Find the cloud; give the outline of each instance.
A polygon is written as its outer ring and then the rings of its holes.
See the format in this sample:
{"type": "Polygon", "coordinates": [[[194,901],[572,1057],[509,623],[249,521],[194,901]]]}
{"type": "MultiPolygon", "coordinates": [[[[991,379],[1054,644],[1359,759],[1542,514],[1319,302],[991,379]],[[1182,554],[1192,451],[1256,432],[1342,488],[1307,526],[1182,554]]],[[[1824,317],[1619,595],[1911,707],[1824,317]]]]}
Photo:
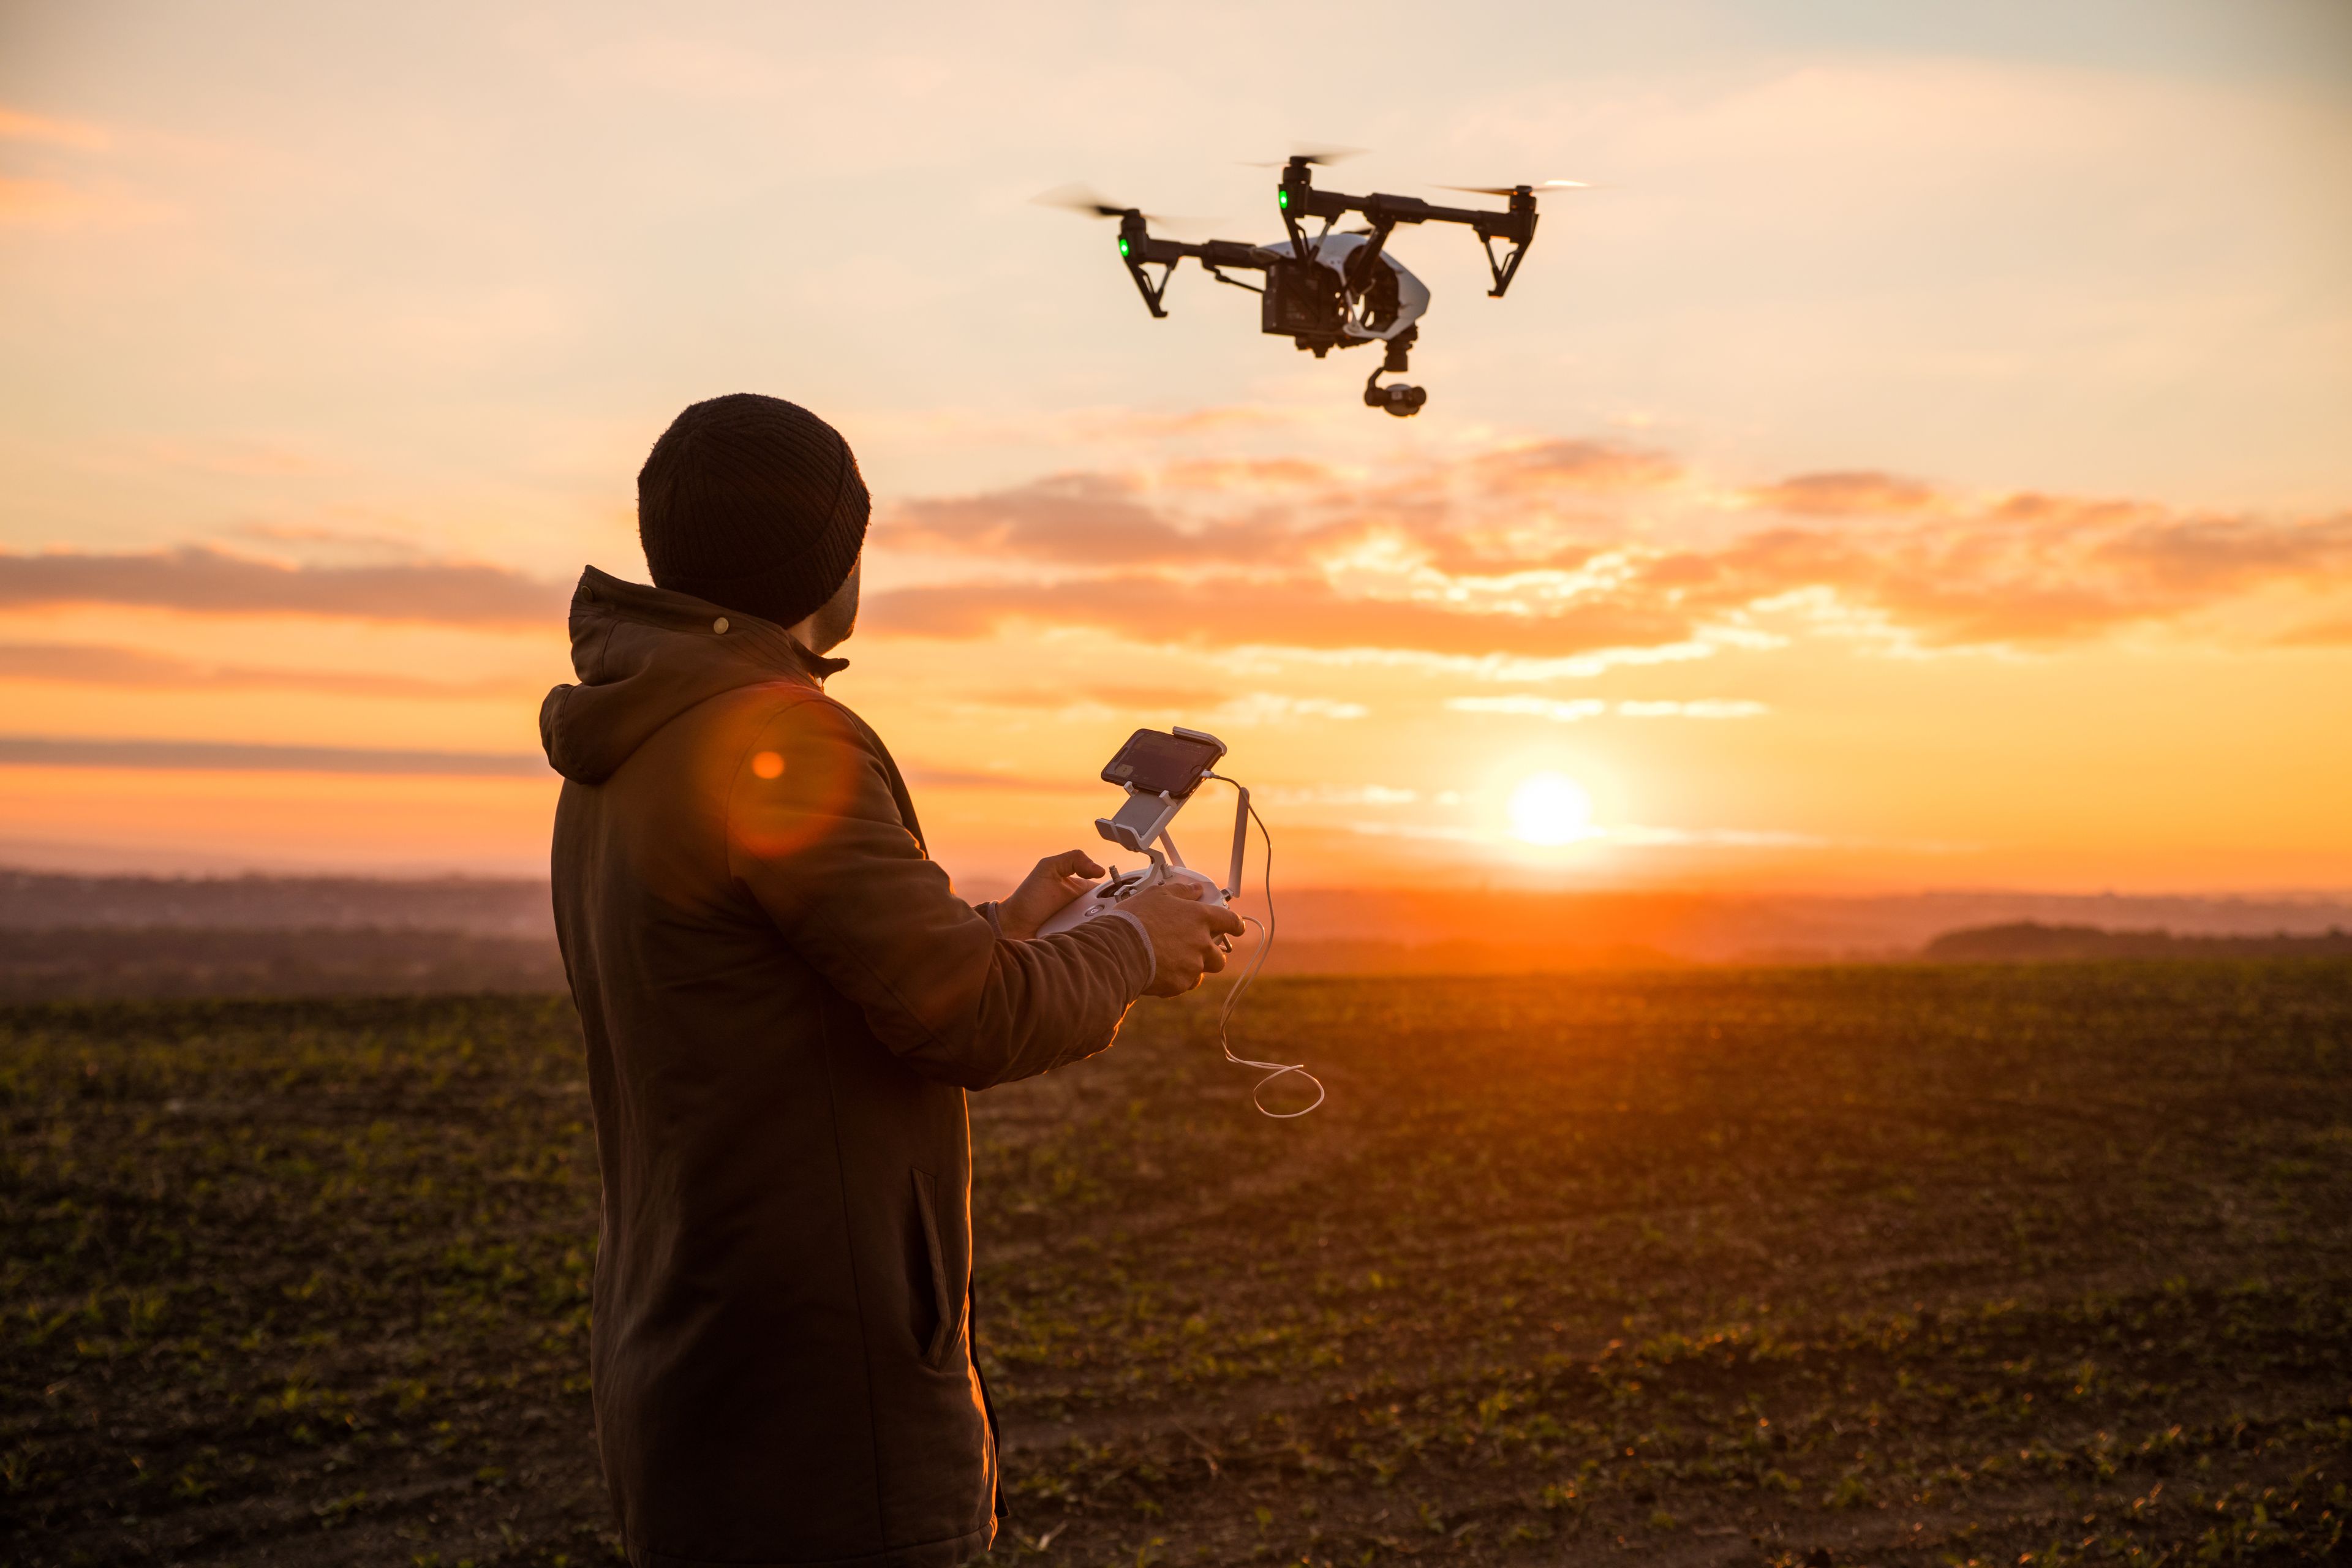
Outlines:
{"type": "Polygon", "coordinates": [[[89,190],[59,181],[43,178],[0,175],[0,225],[60,229],[98,222],[135,221],[153,215],[155,208],[112,193],[89,190]]]}
{"type": "Polygon", "coordinates": [[[1926,647],[2049,646],[2086,639],[2126,625],[2184,619],[2254,592],[2284,585],[2326,589],[2352,566],[2352,514],[2294,521],[2251,516],[2176,520],[2144,506],[2101,502],[2062,507],[2037,497],[2027,509],[2004,503],[1874,537],[1822,529],[1775,529],[1745,537],[1707,557],[1714,574],[1688,600],[1720,606],[1752,604],[1806,590],[1826,590],[1850,607],[1874,612],[1926,647]]]}
{"type": "Polygon", "coordinates": [[[0,105],[0,140],[31,142],[86,151],[102,151],[110,141],[105,130],[89,123],[40,115],[0,105]]]}
{"type": "Polygon", "coordinates": [[[1682,717],[1704,720],[1737,719],[1760,716],[1769,712],[1769,705],[1746,700],[1621,700],[1614,710],[1622,717],[1682,717]]]}
{"type": "Polygon", "coordinates": [[[2285,529],[2242,517],[2200,518],[2147,522],[2130,526],[2102,541],[2092,553],[2102,563],[2120,567],[2168,592],[2195,596],[2242,589],[2268,580],[2313,576],[2352,563],[2352,512],[2285,529]]]}
{"type": "Polygon", "coordinates": [[[1062,710],[1081,704],[1128,711],[1160,710],[1194,710],[1214,700],[1213,695],[1200,689],[1118,684],[1083,684],[1065,686],[994,689],[960,701],[1021,710],[1062,710]]]}
{"type": "Polygon", "coordinates": [[[1181,563],[1202,554],[1200,542],[1143,503],[1141,483],[1130,477],[1085,474],[1055,477],[983,496],[917,501],[901,506],[877,531],[878,541],[895,549],[940,551],[1047,563],[1111,566],[1181,563]]]}
{"type": "Polygon", "coordinates": [[[1370,710],[1360,703],[1258,691],[1228,696],[1191,689],[1112,685],[1083,685],[1058,689],[1034,688],[977,693],[958,699],[958,706],[1051,710],[1065,718],[1175,712],[1192,716],[1187,721],[1244,725],[1288,722],[1303,719],[1353,720],[1367,717],[1370,710]]]}
{"type": "MultiPolygon", "coordinates": [[[[877,545],[927,557],[916,586],[890,587],[891,573],[870,573],[864,635],[960,640],[1081,629],[1149,646],[1407,665],[1486,679],[1540,681],[1811,637],[1849,637],[1900,652],[2063,647],[2138,626],[2227,625],[2230,638],[2275,641],[2288,596],[2319,602],[2301,618],[2331,625],[2352,577],[2352,511],[2305,517],[2173,510],[2142,500],[2017,492],[1971,496],[1864,468],[1812,471],[1765,486],[1717,486],[1662,453],[1602,442],[1561,440],[1349,471],[1304,460],[1241,458],[1066,473],[994,490],[901,502],[876,522],[877,545]]],[[[206,544],[141,552],[0,552],[0,607],[120,603],[207,614],[296,615],[484,626],[560,626],[563,588],[499,566],[421,558],[287,564],[206,544]]],[[[1058,687],[1042,708],[1087,700],[1058,687]]]]}
{"type": "Polygon", "coordinates": [[[1303,719],[1350,721],[1367,717],[1370,710],[1364,704],[1314,697],[1301,698],[1255,691],[1229,700],[1209,713],[1209,721],[1248,726],[1273,723],[1288,723],[1303,719]]]}
{"type": "Polygon", "coordinates": [[[106,740],[13,736],[0,736],[0,765],[249,772],[287,772],[361,774],[555,778],[542,755],[535,753],[482,753],[135,739],[106,740]]]}
{"type": "Polygon", "coordinates": [[[2137,624],[2184,622],[2240,598],[2285,587],[2328,590],[2352,564],[2352,518],[2178,513],[2146,500],[2021,492],[1973,497],[1873,468],[1823,469],[1762,485],[1715,487],[1668,454],[1614,442],[1558,439],[1355,472],[1305,463],[1242,460],[1068,474],[992,492],[908,504],[879,532],[890,543],[985,562],[985,574],[875,596],[868,623],[878,633],[954,638],[990,637],[1010,627],[1084,627],[1151,644],[1207,644],[1433,658],[1631,659],[1645,650],[1775,645],[1791,635],[1863,637],[1904,650],[2065,646],[2137,624]]]}
{"type": "Polygon", "coordinates": [[[370,697],[444,699],[509,695],[536,687],[510,679],[447,682],[399,675],[216,665],[128,647],[58,643],[0,643],[0,679],[151,689],[271,689],[323,691],[370,697]]]}
{"type": "MultiPolygon", "coordinates": [[[[1352,785],[1325,785],[1305,786],[1274,786],[1255,792],[1257,799],[1273,805],[1363,805],[1384,806],[1417,804],[1423,798],[1418,790],[1374,784],[1352,785]]],[[[1452,792],[1444,792],[1436,799],[1440,805],[1455,805],[1460,798],[1452,792]]]]}
{"type": "Polygon", "coordinates": [[[1450,698],[1444,704],[1448,710],[1463,712],[1531,716],[1564,723],[1576,722],[1603,715],[1609,710],[1609,703],[1597,698],[1559,700],[1527,695],[1450,698]]]}
{"type": "Polygon", "coordinates": [[[2352,618],[2307,624],[2286,632],[2274,639],[2274,646],[2289,647],[2352,647],[2352,618]]]}
{"type": "Polygon", "coordinates": [[[902,774],[910,784],[933,788],[1024,794],[1076,795],[1098,793],[1098,787],[1092,781],[1043,780],[972,770],[930,767],[917,764],[902,767],[902,774]]]}
{"type": "Polygon", "coordinates": [[[1597,699],[1553,700],[1528,695],[1457,697],[1446,700],[1444,707],[1451,711],[1536,717],[1560,723],[1578,722],[1611,714],[1629,718],[1680,717],[1706,720],[1734,719],[1760,716],[1770,711],[1765,703],[1741,700],[1629,700],[1613,703],[1597,699]]]}
{"type": "Polygon", "coordinates": [[[1685,476],[1681,464],[1663,454],[1611,443],[1564,439],[1491,453],[1474,460],[1473,468],[1481,482],[1496,490],[1517,493],[1548,490],[1619,491],[1659,488],[1674,484],[1685,476]]]}
{"type": "Polygon", "coordinates": [[[1266,645],[1313,649],[1401,648],[1441,654],[1559,658],[1616,647],[1679,641],[1691,630],[1690,617],[1666,607],[1629,606],[1605,602],[1572,605],[1545,616],[1471,613],[1417,602],[1343,595],[1322,577],[1191,580],[1134,574],[1042,584],[947,584],[885,592],[872,596],[860,624],[885,634],[961,639],[994,635],[1016,625],[1087,628],[1151,644],[1266,645]]]}
{"type": "Polygon", "coordinates": [[[196,614],[303,616],[452,625],[562,626],[568,595],[565,588],[503,568],[481,563],[431,562],[340,566],[292,566],[231,554],[205,545],[152,552],[112,553],[58,551],[37,553],[0,552],[0,607],[104,604],[152,606],[196,614]]]}
{"type": "Polygon", "coordinates": [[[1937,503],[1937,493],[1924,483],[1875,471],[1853,470],[1806,474],[1744,491],[1744,499],[1753,506],[1796,514],[1827,517],[1847,517],[1907,513],[1924,510],[1937,503]]]}

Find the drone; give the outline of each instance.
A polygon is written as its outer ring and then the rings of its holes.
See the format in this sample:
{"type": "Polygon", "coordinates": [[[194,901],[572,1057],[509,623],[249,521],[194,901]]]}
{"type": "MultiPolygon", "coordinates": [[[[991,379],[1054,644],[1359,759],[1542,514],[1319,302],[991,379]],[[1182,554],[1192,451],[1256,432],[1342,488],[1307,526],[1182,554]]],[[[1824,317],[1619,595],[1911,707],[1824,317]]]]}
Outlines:
{"type": "Polygon", "coordinates": [[[1440,206],[1412,196],[1381,194],[1353,195],[1314,188],[1312,170],[1348,154],[1325,151],[1292,155],[1283,166],[1276,204],[1288,238],[1265,246],[1221,240],[1186,243],[1150,235],[1151,216],[1076,191],[1052,193],[1036,199],[1119,222],[1118,251],[1154,319],[1169,315],[1161,301],[1179,262],[1192,258],[1217,281],[1261,294],[1261,332],[1288,338],[1320,360],[1331,351],[1381,342],[1385,357],[1366,380],[1363,403],[1402,419],[1417,414],[1428,400],[1425,388],[1396,382],[1381,385],[1381,375],[1404,374],[1431,297],[1429,288],[1386,250],[1395,226],[1434,222],[1465,225],[1479,237],[1493,276],[1489,298],[1505,296],[1535,236],[1538,190],[1582,185],[1564,179],[1505,187],[1444,187],[1508,199],[1505,211],[1440,206]],[[1334,233],[1334,223],[1352,214],[1369,226],[1334,233]],[[1244,282],[1228,272],[1262,272],[1264,285],[1244,282]],[[1303,225],[1320,218],[1320,231],[1310,239],[1303,225]]]}

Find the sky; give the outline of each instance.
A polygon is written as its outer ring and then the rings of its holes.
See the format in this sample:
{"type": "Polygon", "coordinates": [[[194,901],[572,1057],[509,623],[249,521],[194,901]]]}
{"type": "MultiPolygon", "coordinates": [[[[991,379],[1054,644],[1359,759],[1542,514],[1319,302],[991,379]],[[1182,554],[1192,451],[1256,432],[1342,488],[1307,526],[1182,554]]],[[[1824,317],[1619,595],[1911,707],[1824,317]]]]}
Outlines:
{"type": "MultiPolygon", "coordinates": [[[[0,862],[123,869],[540,870],[556,786],[535,755],[539,699],[567,674],[563,605],[583,563],[641,579],[633,475],[660,428],[688,401],[748,389],[806,404],[849,437],[876,498],[862,625],[832,691],[880,730],[908,773],[937,855],[973,884],[1078,844],[1116,799],[1095,775],[1130,728],[1183,722],[1223,736],[1294,879],[1327,885],[2259,891],[2352,888],[2352,12],[2330,0],[1263,6],[0,5],[0,862]],[[1316,177],[1351,193],[1566,179],[1507,299],[1462,230],[1400,229],[1391,248],[1434,292],[1411,373],[1431,402],[1408,422],[1361,406],[1369,350],[1318,361],[1255,331],[1255,303],[1187,267],[1153,321],[1116,259],[1113,229],[1031,199],[1076,181],[1175,220],[1178,237],[1277,238],[1270,162],[1305,145],[1366,149],[1316,177]]],[[[1181,826],[1220,860],[1223,810],[1181,826]]]]}

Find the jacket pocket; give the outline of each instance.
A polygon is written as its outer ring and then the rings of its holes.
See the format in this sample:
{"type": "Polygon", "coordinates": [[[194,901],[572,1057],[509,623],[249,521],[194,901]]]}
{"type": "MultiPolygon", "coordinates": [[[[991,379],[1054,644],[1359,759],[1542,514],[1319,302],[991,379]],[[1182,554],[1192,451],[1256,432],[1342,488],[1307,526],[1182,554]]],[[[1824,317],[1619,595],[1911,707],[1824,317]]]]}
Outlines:
{"type": "Polygon", "coordinates": [[[922,1345],[925,1362],[935,1367],[942,1364],[954,1342],[961,1313],[950,1300],[938,1210],[937,1178],[929,1173],[915,1169],[912,1173],[919,1235],[910,1258],[909,1297],[914,1320],[910,1324],[917,1344],[922,1345]]]}

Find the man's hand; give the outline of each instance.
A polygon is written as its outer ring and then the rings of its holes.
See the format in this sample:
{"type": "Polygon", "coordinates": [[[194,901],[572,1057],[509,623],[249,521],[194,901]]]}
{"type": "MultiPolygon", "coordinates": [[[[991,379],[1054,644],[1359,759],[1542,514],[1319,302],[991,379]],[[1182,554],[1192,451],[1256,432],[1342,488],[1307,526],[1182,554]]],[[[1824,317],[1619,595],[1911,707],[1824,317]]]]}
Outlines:
{"type": "Polygon", "coordinates": [[[1034,939],[1040,927],[1093,885],[1106,871],[1082,850],[1075,849],[1040,860],[1013,892],[1000,902],[998,912],[1000,929],[1003,937],[1019,940],[1034,939]]]}
{"type": "Polygon", "coordinates": [[[1198,987],[1206,973],[1225,968],[1225,954],[1216,942],[1218,935],[1235,936],[1244,932],[1244,922],[1225,906],[1202,903],[1202,888],[1187,879],[1166,882],[1124,901],[1120,909],[1136,916],[1149,931],[1156,966],[1154,976],[1144,994],[1165,997],[1179,995],[1198,987]]]}

